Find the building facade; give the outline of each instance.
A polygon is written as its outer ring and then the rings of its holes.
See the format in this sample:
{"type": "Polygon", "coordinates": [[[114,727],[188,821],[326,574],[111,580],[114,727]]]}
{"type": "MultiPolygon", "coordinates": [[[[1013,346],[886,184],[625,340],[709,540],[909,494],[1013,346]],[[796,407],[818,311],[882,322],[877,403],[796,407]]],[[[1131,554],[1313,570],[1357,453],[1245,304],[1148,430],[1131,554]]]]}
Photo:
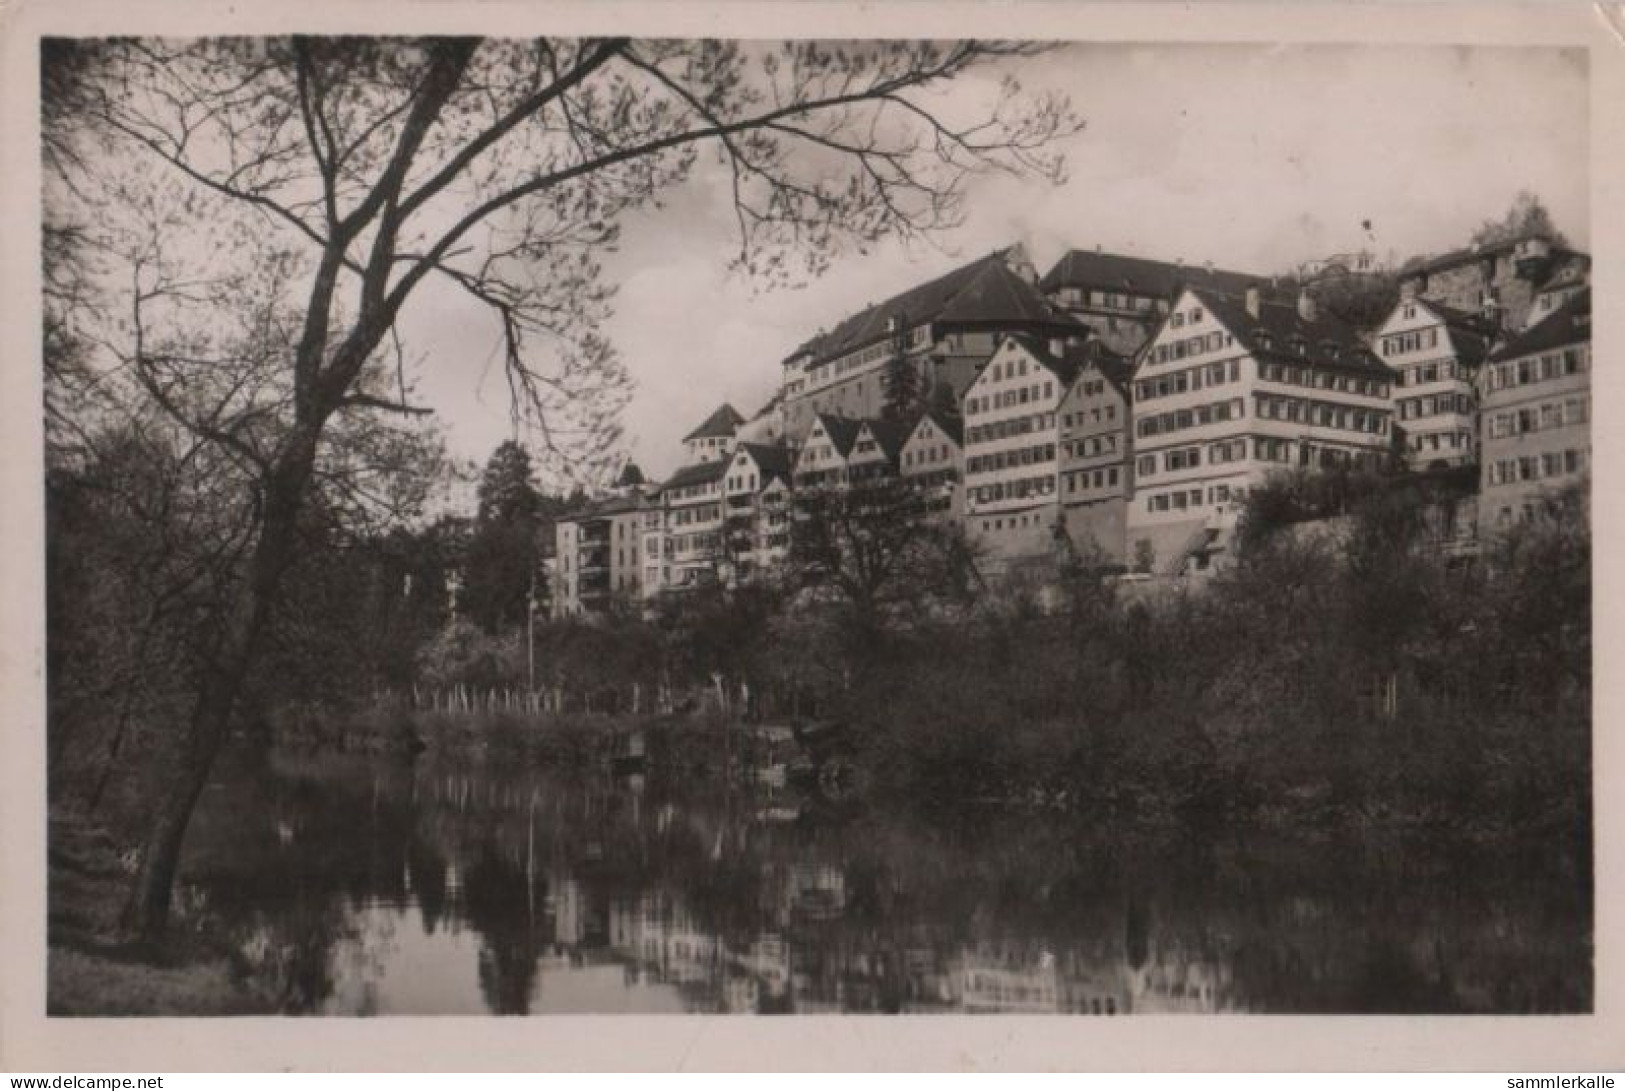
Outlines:
{"type": "Polygon", "coordinates": [[[631,604],[644,597],[643,529],[649,503],[637,493],[594,502],[585,512],[558,519],[555,523],[554,587],[551,614],[558,618],[608,612],[618,603],[631,604]]]}
{"type": "Polygon", "coordinates": [[[899,357],[915,372],[919,405],[931,404],[931,390],[944,385],[956,402],[1007,333],[1026,333],[1040,337],[1063,336],[1077,330],[1077,323],[1038,291],[1035,272],[1022,247],[1016,246],[995,253],[868,308],[799,346],[783,363],[782,412],[784,435],[794,446],[803,442],[819,413],[858,419],[881,419],[887,404],[885,372],[899,357]]]}
{"type": "Polygon", "coordinates": [[[723,481],[726,556],[728,566],[723,577],[730,585],[770,577],[787,560],[790,543],[791,517],[791,453],[783,447],[742,443],[736,448],[723,481]]]}
{"type": "Polygon", "coordinates": [[[1485,433],[1481,474],[1479,512],[1481,535],[1503,530],[1529,514],[1542,494],[1581,481],[1589,471],[1591,458],[1591,296],[1588,288],[1568,298],[1558,309],[1493,352],[1481,378],[1481,401],[1485,433]]]}
{"type": "Polygon", "coordinates": [[[725,403],[716,410],[699,426],[684,438],[686,464],[694,464],[726,460],[731,455],[739,429],[747,422],[731,405],[725,403]]]}
{"type": "Polygon", "coordinates": [[[1187,288],[1137,360],[1133,384],[1133,498],[1128,517],[1129,557],[1136,564],[1167,574],[1203,567],[1226,547],[1243,495],[1273,472],[1282,469],[1377,464],[1385,457],[1389,443],[1393,374],[1346,325],[1319,314],[1307,295],[1294,305],[1264,299],[1256,290],[1239,297],[1187,288]]]}
{"type": "Polygon", "coordinates": [[[1402,298],[1376,333],[1373,346],[1379,357],[1395,372],[1394,420],[1408,468],[1416,471],[1478,464],[1477,374],[1496,330],[1490,321],[1420,297],[1402,298]]]}
{"type": "Polygon", "coordinates": [[[1042,556],[1054,550],[1059,508],[1057,493],[1057,413],[1077,369],[1082,343],[1041,343],[1027,337],[1007,336],[966,392],[963,405],[964,436],[965,528],[994,568],[1019,558],[1042,556]]]}
{"type": "Polygon", "coordinates": [[[1210,265],[1189,265],[1104,252],[1096,250],[1069,250],[1043,278],[1039,288],[1054,303],[1088,328],[1096,339],[1119,354],[1131,357],[1143,346],[1170,309],[1172,302],[1185,287],[1201,287],[1237,295],[1252,287],[1268,290],[1271,278],[1214,268],[1210,265]]]}
{"type": "Polygon", "coordinates": [[[1090,341],[1081,355],[1078,371],[1058,406],[1058,493],[1062,525],[1079,556],[1100,552],[1108,562],[1121,563],[1127,559],[1127,508],[1132,491],[1131,471],[1132,443],[1129,361],[1100,342],[1090,341]]]}
{"type": "Polygon", "coordinates": [[[660,591],[680,591],[713,584],[723,578],[726,560],[724,536],[724,480],[732,459],[699,462],[678,470],[660,489],[662,516],[662,554],[660,591]]]}
{"type": "Polygon", "coordinates": [[[860,422],[847,461],[847,477],[850,484],[869,483],[896,477],[898,473],[902,448],[908,436],[908,427],[898,422],[871,419],[860,422]]]}
{"type": "Polygon", "coordinates": [[[926,511],[934,516],[957,519],[963,516],[963,422],[958,416],[940,412],[926,412],[916,421],[903,444],[899,465],[899,473],[921,491],[926,511]]]}
{"type": "Polygon", "coordinates": [[[1437,301],[1459,311],[1476,314],[1495,313],[1497,327],[1515,331],[1526,328],[1539,288],[1570,266],[1589,266],[1589,258],[1543,235],[1534,234],[1489,245],[1475,244],[1402,269],[1400,275],[1401,289],[1408,295],[1437,301]]]}
{"type": "Polygon", "coordinates": [[[816,415],[796,455],[793,470],[793,483],[796,489],[845,487],[849,483],[848,464],[862,422],[851,418],[821,413],[816,415]]]}

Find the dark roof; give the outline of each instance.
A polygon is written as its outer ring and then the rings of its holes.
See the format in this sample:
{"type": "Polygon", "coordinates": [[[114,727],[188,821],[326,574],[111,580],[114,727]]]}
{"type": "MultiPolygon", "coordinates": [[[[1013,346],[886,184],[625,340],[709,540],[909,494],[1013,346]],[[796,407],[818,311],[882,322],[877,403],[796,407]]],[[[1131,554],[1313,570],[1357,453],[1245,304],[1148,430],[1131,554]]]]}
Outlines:
{"type": "Polygon", "coordinates": [[[1512,338],[1493,352],[1490,358],[1497,361],[1521,357],[1589,340],[1591,336],[1591,289],[1587,288],[1576,293],[1555,310],[1533,326],[1512,338]]]}
{"type": "Polygon", "coordinates": [[[1429,258],[1413,259],[1400,269],[1400,276],[1405,277],[1431,273],[1479,260],[1488,255],[1497,254],[1514,249],[1522,243],[1532,240],[1542,240],[1548,243],[1552,257],[1565,257],[1575,253],[1548,236],[1538,233],[1531,233],[1489,244],[1475,244],[1429,258]]]}
{"type": "Polygon", "coordinates": [[[776,477],[787,480],[790,478],[792,458],[789,448],[783,446],[751,443],[741,443],[738,448],[744,451],[755,461],[765,478],[776,477]]]}
{"type": "Polygon", "coordinates": [[[1103,342],[1091,338],[1077,354],[1077,374],[1092,366],[1126,398],[1132,371],[1132,361],[1127,357],[1116,352],[1103,342]]]}
{"type": "Polygon", "coordinates": [[[772,395],[756,412],[750,419],[753,421],[760,418],[780,405],[783,399],[783,388],[775,390],[772,395]]]}
{"type": "Polygon", "coordinates": [[[1322,312],[1312,321],[1304,321],[1296,304],[1261,298],[1257,319],[1248,312],[1244,298],[1201,289],[1193,289],[1193,293],[1242,345],[1257,356],[1364,374],[1375,377],[1392,378],[1393,372],[1363,342],[1352,327],[1322,312]],[[1260,334],[1269,334],[1269,347],[1260,346],[1260,334]],[[1301,339],[1303,351],[1293,350],[1294,339],[1301,339]]]}
{"type": "Polygon", "coordinates": [[[1046,293],[1064,287],[1080,287],[1129,292],[1172,299],[1183,286],[1202,286],[1238,295],[1251,286],[1269,287],[1272,277],[1194,266],[1097,251],[1069,250],[1039,283],[1046,293]]]}
{"type": "Polygon", "coordinates": [[[1459,309],[1427,297],[1418,297],[1416,302],[1428,308],[1449,324],[1480,333],[1493,333],[1494,323],[1484,315],[1459,309]]]}
{"type": "Polygon", "coordinates": [[[1063,387],[1069,385],[1083,366],[1097,358],[1097,341],[1074,339],[1066,342],[1060,355],[1053,353],[1048,342],[1027,335],[1013,334],[1008,338],[1017,342],[1038,362],[1056,375],[1063,387]]]}
{"type": "Polygon", "coordinates": [[[901,317],[910,328],[923,322],[974,324],[1009,321],[1070,328],[1076,321],[1049,301],[1033,286],[1006,265],[1006,251],[998,251],[908,290],[845,319],[827,334],[820,334],[801,345],[790,358],[806,353],[819,363],[885,340],[891,334],[887,326],[892,317],[901,317]]]}
{"type": "MultiPolygon", "coordinates": [[[[1481,363],[1498,333],[1495,322],[1486,316],[1452,307],[1425,297],[1418,297],[1415,302],[1429,309],[1445,322],[1458,358],[1471,365],[1481,363]]],[[[1401,300],[1401,306],[1407,301],[1401,300]]]]}
{"type": "Polygon", "coordinates": [[[863,421],[863,426],[867,428],[886,457],[891,461],[896,462],[907,439],[912,430],[912,424],[903,422],[880,419],[871,419],[863,421]]]}
{"type": "Polygon", "coordinates": [[[821,413],[816,415],[815,420],[822,423],[825,431],[839,454],[844,458],[849,454],[863,421],[829,414],[821,413]]]}
{"type": "Polygon", "coordinates": [[[560,517],[555,521],[575,523],[642,510],[646,505],[645,499],[632,494],[631,496],[613,496],[592,501],[583,510],[560,517]]]}
{"type": "Polygon", "coordinates": [[[642,485],[646,483],[644,475],[635,462],[627,461],[616,481],[617,487],[621,487],[642,485]]]}
{"type": "Polygon", "coordinates": [[[816,356],[823,341],[829,336],[825,331],[821,331],[809,337],[788,354],[783,362],[787,362],[802,356],[810,354],[816,356]]]}
{"type": "Polygon", "coordinates": [[[744,418],[729,404],[725,403],[716,410],[696,429],[684,437],[684,442],[700,438],[729,437],[734,435],[739,425],[744,423],[744,418]]]}
{"type": "Polygon", "coordinates": [[[917,429],[921,421],[928,419],[940,430],[957,445],[963,446],[963,422],[960,417],[942,412],[936,409],[928,409],[908,430],[909,436],[917,429]]]}
{"type": "Polygon", "coordinates": [[[724,476],[729,462],[728,458],[698,463],[683,467],[677,471],[661,486],[662,490],[708,483],[719,479],[724,476]]]}
{"type": "Polygon", "coordinates": [[[1558,288],[1587,283],[1590,266],[1590,256],[1585,254],[1577,253],[1568,256],[1579,260],[1565,260],[1535,291],[1544,292],[1558,288]]]}

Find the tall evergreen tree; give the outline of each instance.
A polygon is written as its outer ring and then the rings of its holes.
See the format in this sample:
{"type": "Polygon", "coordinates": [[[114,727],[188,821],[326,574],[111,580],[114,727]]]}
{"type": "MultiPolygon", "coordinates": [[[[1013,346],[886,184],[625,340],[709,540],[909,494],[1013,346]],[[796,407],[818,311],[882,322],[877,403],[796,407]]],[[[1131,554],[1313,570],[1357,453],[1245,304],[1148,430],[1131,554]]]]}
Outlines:
{"type": "Polygon", "coordinates": [[[917,410],[923,393],[920,373],[908,356],[908,323],[906,317],[900,315],[892,317],[890,353],[881,380],[884,401],[882,411],[884,419],[895,421],[908,420],[917,410]]]}
{"type": "Polygon", "coordinates": [[[536,485],[530,455],[522,445],[509,439],[497,447],[487,463],[478,490],[478,511],[467,554],[460,608],[469,619],[490,633],[523,625],[528,615],[530,594],[544,581],[541,565],[542,497],[536,485]]]}

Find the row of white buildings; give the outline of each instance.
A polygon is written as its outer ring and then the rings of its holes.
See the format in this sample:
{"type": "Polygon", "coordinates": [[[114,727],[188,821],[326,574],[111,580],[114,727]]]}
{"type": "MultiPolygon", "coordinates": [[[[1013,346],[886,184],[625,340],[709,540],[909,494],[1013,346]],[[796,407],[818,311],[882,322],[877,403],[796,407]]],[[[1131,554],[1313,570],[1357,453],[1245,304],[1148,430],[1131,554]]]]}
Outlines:
{"type": "Polygon", "coordinates": [[[1540,236],[1451,253],[1401,271],[1401,299],[1374,329],[1357,329],[1332,316],[1322,300],[1372,275],[1340,264],[1301,281],[1280,279],[1090,251],[1071,251],[1041,279],[1019,246],[992,254],[868,308],[802,343],[783,361],[781,391],[752,419],[724,405],[685,438],[685,465],[660,486],[624,488],[557,526],[553,612],[572,615],[713,581],[745,582],[782,564],[789,550],[795,492],[893,476],[917,483],[938,515],[960,520],[992,567],[1069,549],[1168,574],[1222,564],[1245,492],[1281,468],[1372,464],[1400,457],[1415,471],[1478,466],[1481,496],[1469,532],[1482,534],[1519,517],[1539,491],[1581,478],[1589,464],[1590,259],[1540,236]],[[916,373],[914,405],[887,405],[885,372],[899,361],[916,373]]]}

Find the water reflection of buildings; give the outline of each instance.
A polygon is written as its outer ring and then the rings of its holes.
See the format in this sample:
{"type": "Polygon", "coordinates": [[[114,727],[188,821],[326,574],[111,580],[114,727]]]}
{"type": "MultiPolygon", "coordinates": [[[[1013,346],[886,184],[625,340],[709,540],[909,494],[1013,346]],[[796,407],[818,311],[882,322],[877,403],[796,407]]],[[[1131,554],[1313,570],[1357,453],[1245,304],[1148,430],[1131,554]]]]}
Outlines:
{"type": "Polygon", "coordinates": [[[1233,993],[1229,971],[1223,962],[1169,952],[1153,955],[1152,961],[1130,973],[1129,980],[1134,1012],[1142,1014],[1205,1014],[1240,1010],[1233,993]]]}
{"type": "MultiPolygon", "coordinates": [[[[1114,1015],[1134,1013],[1215,1012],[1231,1008],[1229,975],[1219,963],[1149,939],[1133,959],[1121,935],[1073,937],[1070,942],[1020,939],[961,942],[908,942],[871,928],[856,929],[845,923],[849,896],[845,872],[826,863],[762,869],[761,929],[730,940],[703,920],[682,897],[664,887],[607,899],[602,915],[605,953],[624,963],[627,981],[679,986],[690,1009],[729,1012],[795,1011],[801,1013],[864,1011],[1114,1015]]],[[[554,880],[555,934],[561,947],[592,941],[570,922],[591,918],[590,886],[573,879],[554,880]]]]}
{"type": "MultiPolygon", "coordinates": [[[[956,886],[958,856],[909,858],[916,841],[872,848],[841,832],[762,821],[758,798],[737,809],[677,806],[659,794],[635,807],[601,784],[577,793],[546,793],[465,777],[416,779],[368,804],[376,839],[352,865],[368,905],[391,912],[369,916],[369,954],[388,959],[395,948],[417,942],[391,982],[398,998],[428,949],[400,919],[414,910],[451,965],[459,933],[473,933],[479,992],[490,1011],[614,1010],[619,990],[632,1002],[725,1012],[1011,1012],[1103,1015],[1227,1010],[1238,992],[1223,950],[1209,950],[1200,938],[1213,933],[1177,915],[1152,923],[1146,911],[1083,897],[1058,916],[1040,900],[1013,908],[986,878],[956,886]]],[[[339,977],[377,978],[377,969],[334,966],[339,977]]],[[[346,1010],[371,1003],[346,990],[346,1010]]]]}

